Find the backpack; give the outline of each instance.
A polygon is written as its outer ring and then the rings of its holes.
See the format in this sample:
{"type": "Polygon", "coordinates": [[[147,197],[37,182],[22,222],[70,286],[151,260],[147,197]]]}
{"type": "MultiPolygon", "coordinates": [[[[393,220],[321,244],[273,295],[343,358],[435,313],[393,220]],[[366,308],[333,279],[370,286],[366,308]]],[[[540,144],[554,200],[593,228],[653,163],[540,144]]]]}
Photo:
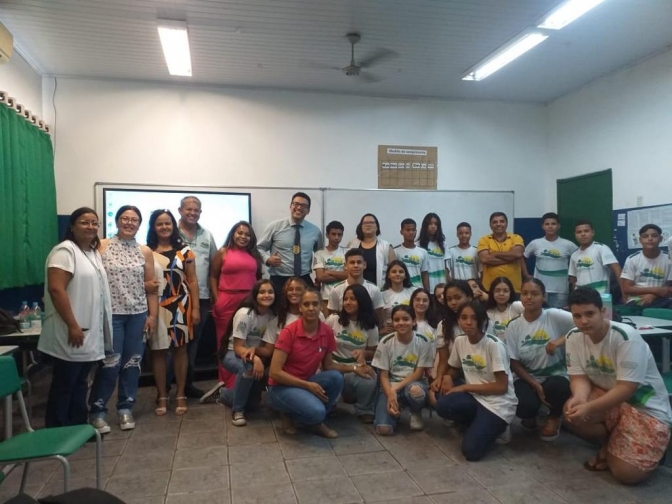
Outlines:
{"type": "Polygon", "coordinates": [[[0,335],[5,335],[20,331],[20,326],[19,321],[15,319],[10,312],[4,309],[0,308],[0,335]]]}

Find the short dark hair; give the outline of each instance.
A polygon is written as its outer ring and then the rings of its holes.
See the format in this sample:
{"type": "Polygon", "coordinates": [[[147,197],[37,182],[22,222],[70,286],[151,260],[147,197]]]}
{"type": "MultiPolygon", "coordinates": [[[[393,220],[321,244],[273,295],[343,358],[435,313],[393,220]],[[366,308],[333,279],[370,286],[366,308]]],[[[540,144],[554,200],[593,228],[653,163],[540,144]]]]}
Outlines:
{"type": "Polygon", "coordinates": [[[456,229],[458,229],[462,227],[466,227],[470,229],[470,230],[472,229],[471,225],[467,222],[460,222],[456,227],[456,229]]]}
{"type": "Polygon", "coordinates": [[[369,216],[373,218],[375,220],[377,229],[376,233],[376,237],[380,235],[380,226],[379,222],[377,218],[374,214],[370,213],[366,213],[361,218],[359,223],[356,228],[356,233],[357,239],[362,240],[363,240],[364,236],[362,230],[362,223],[365,217],[369,216]]]}
{"type": "Polygon", "coordinates": [[[407,225],[412,225],[417,227],[417,225],[416,221],[411,218],[406,218],[402,220],[401,225],[401,229],[402,229],[407,225]]]}
{"type": "Polygon", "coordinates": [[[659,235],[662,235],[662,229],[658,226],[654,224],[647,224],[640,228],[639,233],[640,236],[646,232],[647,231],[652,230],[656,231],[659,235]]]}
{"type": "Polygon", "coordinates": [[[558,214],[553,212],[547,212],[542,216],[541,221],[542,219],[542,224],[548,219],[552,219],[558,222],[559,224],[560,220],[558,214]]]}
{"type": "Polygon", "coordinates": [[[503,212],[495,212],[490,215],[489,222],[492,222],[493,219],[497,217],[503,217],[508,224],[508,219],[507,215],[503,212]]]}
{"type": "Polygon", "coordinates": [[[312,207],[311,206],[311,199],[306,193],[302,192],[296,192],[292,197],[291,202],[293,202],[295,198],[300,197],[307,200],[308,202],[308,208],[312,207]]]}
{"type": "MultiPolygon", "coordinates": [[[[89,207],[81,207],[73,211],[68,220],[68,226],[65,232],[63,237],[63,241],[68,240],[72,241],[73,243],[77,244],[74,234],[73,227],[81,216],[85,214],[90,213],[95,215],[97,220],[99,220],[97,212],[93,209],[89,207]]],[[[98,249],[100,245],[100,239],[97,234],[93,240],[92,239],[91,246],[92,250],[98,249]]]]}
{"type": "Polygon", "coordinates": [[[360,257],[364,258],[364,255],[362,250],[358,248],[353,248],[348,250],[345,254],[345,260],[346,264],[348,260],[351,257],[360,257]]]}
{"type": "Polygon", "coordinates": [[[475,299],[472,299],[459,307],[456,314],[458,322],[460,316],[464,309],[468,307],[472,309],[476,317],[477,322],[477,326],[481,332],[485,333],[487,329],[488,321],[488,317],[486,309],[481,302],[475,299]]]}
{"type": "Polygon", "coordinates": [[[344,231],[344,226],[341,222],[337,221],[331,221],[326,227],[326,234],[327,234],[333,229],[344,231]]]}
{"type": "Polygon", "coordinates": [[[600,310],[603,306],[601,295],[598,291],[590,287],[577,287],[568,295],[568,305],[571,310],[572,305],[584,305],[593,304],[600,310]]]}
{"type": "Polygon", "coordinates": [[[138,207],[130,205],[122,205],[124,206],[120,207],[116,213],[115,218],[115,222],[118,222],[122,214],[127,211],[133,211],[138,217],[141,225],[142,221],[142,217],[141,212],[138,208],[138,207]]]}
{"type": "Polygon", "coordinates": [[[574,230],[576,230],[577,227],[583,225],[588,225],[591,230],[595,230],[591,221],[586,219],[581,219],[576,222],[574,226],[574,230]]]}

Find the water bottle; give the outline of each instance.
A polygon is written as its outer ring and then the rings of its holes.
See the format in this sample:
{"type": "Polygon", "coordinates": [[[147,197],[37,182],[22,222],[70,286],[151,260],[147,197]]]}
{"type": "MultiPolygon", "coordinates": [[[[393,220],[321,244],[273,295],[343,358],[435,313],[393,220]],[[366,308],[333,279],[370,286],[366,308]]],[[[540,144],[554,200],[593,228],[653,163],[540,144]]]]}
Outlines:
{"type": "Polygon", "coordinates": [[[30,309],[27,301],[22,301],[20,310],[19,311],[19,321],[21,330],[25,330],[30,328],[30,309]]]}
{"type": "Polygon", "coordinates": [[[605,318],[609,320],[613,320],[613,305],[612,298],[611,294],[607,293],[603,293],[601,296],[603,305],[606,309],[605,318]]]}
{"type": "Polygon", "coordinates": [[[30,324],[31,328],[36,329],[41,329],[42,325],[42,312],[37,302],[33,302],[32,307],[30,311],[30,324]]]}

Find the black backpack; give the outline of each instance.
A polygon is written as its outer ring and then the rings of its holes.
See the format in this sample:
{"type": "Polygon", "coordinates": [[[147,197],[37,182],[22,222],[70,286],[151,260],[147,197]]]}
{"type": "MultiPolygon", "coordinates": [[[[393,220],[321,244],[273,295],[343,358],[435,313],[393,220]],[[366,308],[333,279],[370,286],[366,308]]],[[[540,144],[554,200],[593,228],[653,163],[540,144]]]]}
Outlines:
{"type": "Polygon", "coordinates": [[[5,335],[20,331],[20,326],[19,321],[15,319],[10,312],[4,309],[0,308],[0,335],[5,335]]]}

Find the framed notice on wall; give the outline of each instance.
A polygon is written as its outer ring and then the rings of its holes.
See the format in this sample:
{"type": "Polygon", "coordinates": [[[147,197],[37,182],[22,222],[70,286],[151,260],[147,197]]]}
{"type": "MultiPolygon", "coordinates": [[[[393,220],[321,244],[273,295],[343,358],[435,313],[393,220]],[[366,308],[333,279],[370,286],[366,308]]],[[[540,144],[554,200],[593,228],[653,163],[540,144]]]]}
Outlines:
{"type": "Polygon", "coordinates": [[[437,147],[425,147],[378,145],[378,189],[437,189],[438,165],[437,147]]]}

